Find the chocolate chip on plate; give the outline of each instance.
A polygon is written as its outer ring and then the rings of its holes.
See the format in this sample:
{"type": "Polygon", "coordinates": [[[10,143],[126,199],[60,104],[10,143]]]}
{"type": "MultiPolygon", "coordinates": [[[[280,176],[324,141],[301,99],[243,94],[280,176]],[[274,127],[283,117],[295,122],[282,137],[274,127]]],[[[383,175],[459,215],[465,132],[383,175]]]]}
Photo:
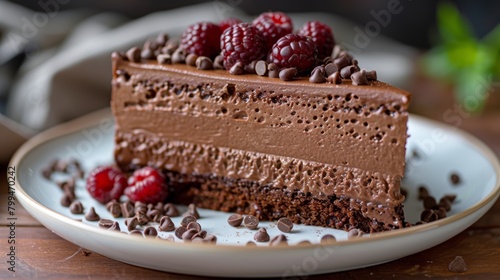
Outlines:
{"type": "Polygon", "coordinates": [[[285,235],[281,234],[280,234],[271,239],[271,241],[269,245],[272,246],[284,245],[288,245],[287,239],[285,235]]]}
{"type": "Polygon", "coordinates": [[[260,228],[259,231],[256,232],[254,236],[254,240],[258,242],[268,242],[270,239],[270,237],[265,228],[260,228]]]}
{"type": "Polygon", "coordinates": [[[109,219],[100,219],[98,223],[99,227],[104,228],[109,228],[113,225],[114,221],[109,219]]]}
{"type": "Polygon", "coordinates": [[[227,220],[228,224],[234,227],[236,227],[240,226],[243,220],[243,216],[240,214],[231,214],[227,220]]]}
{"type": "Polygon", "coordinates": [[[187,231],[187,228],[183,226],[181,226],[177,228],[174,233],[177,238],[182,239],[182,235],[187,231]]]}
{"type": "Polygon", "coordinates": [[[83,214],[83,206],[81,202],[77,200],[76,200],[72,202],[69,207],[72,214],[83,214]]]}
{"type": "Polygon", "coordinates": [[[350,239],[355,238],[363,236],[364,232],[356,228],[352,228],[352,229],[348,231],[348,237],[347,235],[348,239],[350,239]]]}
{"type": "Polygon", "coordinates": [[[91,221],[99,221],[100,219],[100,217],[96,212],[94,207],[91,207],[87,213],[86,212],[85,218],[86,220],[91,221]]]}
{"type": "Polygon", "coordinates": [[[255,216],[251,215],[247,215],[243,220],[244,225],[249,229],[255,229],[257,228],[259,223],[259,219],[255,216]]]}
{"type": "Polygon", "coordinates": [[[450,175],[450,179],[453,185],[457,185],[461,183],[461,179],[459,175],[456,173],[451,173],[450,175]]]}
{"type": "Polygon", "coordinates": [[[160,231],[173,231],[175,230],[175,226],[173,222],[169,216],[163,216],[160,221],[159,228],[160,231]]]}
{"type": "Polygon", "coordinates": [[[336,236],[334,236],[330,234],[326,234],[322,236],[320,240],[320,243],[329,244],[336,243],[337,241],[335,237],[336,236]]]}
{"type": "Polygon", "coordinates": [[[284,218],[280,218],[277,223],[277,228],[281,231],[287,233],[291,232],[293,228],[293,222],[289,219],[285,217],[284,218]]]}
{"type": "Polygon", "coordinates": [[[168,203],[163,206],[164,214],[170,217],[175,217],[179,216],[179,212],[177,208],[174,204],[170,203],[168,203]]]}

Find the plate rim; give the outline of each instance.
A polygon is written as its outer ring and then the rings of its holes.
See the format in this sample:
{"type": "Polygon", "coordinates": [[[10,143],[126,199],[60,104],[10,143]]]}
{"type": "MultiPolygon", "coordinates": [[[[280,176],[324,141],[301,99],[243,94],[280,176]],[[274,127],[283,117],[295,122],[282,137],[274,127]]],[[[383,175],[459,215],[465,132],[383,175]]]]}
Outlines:
{"type": "MultiPolygon", "coordinates": [[[[480,140],[474,136],[458,128],[433,120],[413,114],[409,114],[409,118],[419,122],[428,123],[445,131],[450,131],[461,136],[472,143],[481,153],[485,157],[492,167],[496,175],[495,187],[483,198],[463,211],[442,219],[433,222],[396,230],[371,234],[369,238],[359,238],[343,240],[330,245],[322,244],[320,246],[350,246],[354,244],[359,244],[395,238],[427,231],[437,227],[448,225],[471,215],[484,207],[489,203],[499,198],[500,194],[500,162],[498,158],[490,148],[480,140]]],[[[105,118],[112,119],[111,108],[105,108],[55,126],[39,133],[23,144],[15,153],[11,159],[8,166],[18,166],[29,152],[41,145],[50,141],[82,130],[96,125],[105,118]]],[[[16,197],[21,196],[23,200],[29,203],[34,207],[55,219],[57,219],[83,230],[91,230],[98,234],[110,234],[114,237],[137,240],[134,236],[120,234],[113,232],[104,231],[98,228],[75,220],[51,209],[45,206],[30,196],[24,189],[20,183],[17,174],[18,170],[16,170],[15,187],[16,185],[15,193],[16,197]]],[[[241,250],[242,245],[188,243],[170,242],[166,242],[157,239],[145,238],[140,242],[154,242],[150,244],[160,243],[164,246],[176,246],[183,247],[188,246],[201,249],[214,248],[231,251],[234,250],[241,250]]],[[[318,244],[297,244],[293,246],[280,246],[279,250],[293,250],[298,248],[311,249],[317,248],[318,244]]],[[[245,250],[276,250],[276,246],[256,246],[254,247],[246,247],[245,250]]]]}

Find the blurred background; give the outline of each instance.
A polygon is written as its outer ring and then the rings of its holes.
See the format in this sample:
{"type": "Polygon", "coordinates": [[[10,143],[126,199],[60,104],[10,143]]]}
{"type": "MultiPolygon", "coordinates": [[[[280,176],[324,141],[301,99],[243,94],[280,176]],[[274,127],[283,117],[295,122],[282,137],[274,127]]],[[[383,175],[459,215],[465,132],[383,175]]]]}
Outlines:
{"type": "Polygon", "coordinates": [[[499,114],[500,110],[499,78],[500,74],[500,1],[486,0],[481,2],[468,0],[440,1],[387,0],[367,1],[356,0],[346,1],[301,1],[297,0],[279,1],[224,0],[208,1],[195,0],[173,1],[147,0],[138,1],[99,0],[74,0],[0,1],[0,136],[0,161],[6,160],[19,145],[34,134],[60,123],[109,106],[111,72],[109,55],[115,50],[125,50],[163,31],[178,36],[189,24],[203,20],[216,22],[233,16],[248,21],[265,11],[282,11],[291,15],[296,30],[307,20],[321,20],[331,25],[337,42],[354,54],[363,68],[376,69],[380,79],[414,93],[410,111],[457,127],[474,129],[476,120],[486,124],[488,129],[500,136],[499,114]]]}

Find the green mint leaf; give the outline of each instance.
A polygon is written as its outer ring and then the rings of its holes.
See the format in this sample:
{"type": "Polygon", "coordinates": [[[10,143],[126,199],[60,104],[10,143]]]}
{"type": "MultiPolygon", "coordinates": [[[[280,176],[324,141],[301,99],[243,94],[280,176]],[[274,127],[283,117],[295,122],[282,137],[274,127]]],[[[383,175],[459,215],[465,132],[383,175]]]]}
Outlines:
{"type": "Polygon", "coordinates": [[[437,17],[438,25],[440,36],[443,41],[444,45],[453,44],[460,44],[466,41],[475,41],[470,25],[461,15],[456,6],[449,2],[441,2],[437,8],[437,17]]]}

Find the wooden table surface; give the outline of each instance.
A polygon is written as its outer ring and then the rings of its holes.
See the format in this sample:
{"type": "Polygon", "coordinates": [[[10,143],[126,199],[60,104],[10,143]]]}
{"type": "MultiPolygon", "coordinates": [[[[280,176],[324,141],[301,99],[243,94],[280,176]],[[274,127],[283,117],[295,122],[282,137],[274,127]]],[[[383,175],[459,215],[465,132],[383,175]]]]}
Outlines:
{"type": "MultiPolygon", "coordinates": [[[[85,254],[83,249],[61,238],[44,227],[34,219],[20,206],[16,206],[16,261],[15,274],[8,270],[8,238],[9,232],[7,216],[7,184],[5,172],[2,172],[0,179],[1,193],[0,201],[2,248],[0,279],[14,278],[19,279],[39,278],[44,279],[152,279],[156,278],[175,279],[201,279],[199,277],[160,272],[126,264],[107,258],[96,253],[85,254]]],[[[428,250],[387,263],[370,267],[343,272],[299,278],[298,279],[410,279],[430,278],[451,279],[500,279],[500,199],[479,221],[461,233],[447,241],[428,250]],[[448,271],[448,265],[457,256],[462,256],[469,269],[464,273],[456,273],[448,271]]],[[[450,90],[430,82],[415,80],[415,86],[410,89],[414,93],[412,112],[447,123],[442,114],[448,109],[453,109],[454,104],[442,91],[450,90]]],[[[493,107],[478,116],[461,115],[460,122],[452,124],[476,136],[485,143],[500,157],[500,107],[493,107]]]]}

